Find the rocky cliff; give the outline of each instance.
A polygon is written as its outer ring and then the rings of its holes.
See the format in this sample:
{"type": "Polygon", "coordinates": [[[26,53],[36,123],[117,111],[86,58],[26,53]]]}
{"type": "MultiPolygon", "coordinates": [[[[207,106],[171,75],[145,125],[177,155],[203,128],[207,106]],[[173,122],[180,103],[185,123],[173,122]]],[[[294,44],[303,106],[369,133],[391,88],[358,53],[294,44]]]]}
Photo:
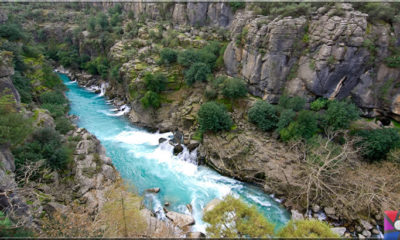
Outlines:
{"type": "Polygon", "coordinates": [[[306,96],[310,101],[318,97],[342,99],[350,95],[367,116],[373,117],[379,114],[390,115],[398,119],[400,69],[389,68],[383,63],[384,59],[390,55],[389,47],[398,46],[400,36],[397,31],[392,31],[389,24],[381,23],[372,23],[367,21],[367,14],[356,11],[348,4],[341,4],[342,13],[338,16],[336,8],[328,9],[322,7],[309,19],[302,17],[295,18],[289,17],[272,19],[267,16],[254,16],[252,12],[247,11],[239,12],[235,17],[230,26],[231,40],[224,54],[225,65],[228,75],[241,76],[247,80],[250,93],[274,103],[278,101],[280,95],[284,93],[293,96],[306,96]]]}

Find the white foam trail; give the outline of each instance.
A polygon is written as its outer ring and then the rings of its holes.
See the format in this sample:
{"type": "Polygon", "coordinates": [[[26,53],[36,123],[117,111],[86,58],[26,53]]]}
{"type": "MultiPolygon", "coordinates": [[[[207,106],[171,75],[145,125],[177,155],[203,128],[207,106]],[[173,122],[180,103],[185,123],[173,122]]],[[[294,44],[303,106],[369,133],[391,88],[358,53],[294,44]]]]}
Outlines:
{"type": "Polygon", "coordinates": [[[248,195],[248,199],[249,198],[260,205],[266,207],[271,207],[271,203],[263,201],[263,200],[256,196],[252,195],[248,195]]]}
{"type": "Polygon", "coordinates": [[[128,144],[134,145],[143,144],[153,145],[155,146],[159,144],[159,140],[160,138],[164,138],[168,139],[173,134],[169,132],[167,133],[150,133],[142,131],[123,131],[120,133],[111,139],[112,140],[125,143],[128,144]]]}
{"type": "Polygon", "coordinates": [[[108,87],[108,83],[102,82],[100,87],[100,91],[101,91],[99,95],[100,96],[104,96],[106,92],[106,90],[108,87]]]}

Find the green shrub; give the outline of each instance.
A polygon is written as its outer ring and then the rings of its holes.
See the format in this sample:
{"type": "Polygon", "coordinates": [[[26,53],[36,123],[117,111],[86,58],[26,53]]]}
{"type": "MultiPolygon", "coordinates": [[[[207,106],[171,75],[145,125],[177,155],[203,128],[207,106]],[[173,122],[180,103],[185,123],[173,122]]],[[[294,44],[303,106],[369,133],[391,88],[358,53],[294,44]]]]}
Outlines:
{"type": "Polygon", "coordinates": [[[335,100],[328,103],[328,107],[323,117],[323,123],[324,127],[329,127],[333,130],[343,129],[347,129],[352,121],[357,120],[359,117],[359,109],[352,103],[345,101],[339,101],[335,100]]]}
{"type": "Polygon", "coordinates": [[[147,91],[143,97],[141,98],[141,102],[144,107],[147,108],[151,107],[155,109],[160,107],[161,103],[161,100],[159,94],[155,92],[151,91],[147,91]]]}
{"type": "Polygon", "coordinates": [[[279,100],[279,106],[285,109],[291,109],[296,112],[300,111],[300,110],[304,109],[304,108],[306,101],[304,98],[296,96],[297,97],[289,97],[285,95],[282,95],[279,100]]]}
{"type": "Polygon", "coordinates": [[[196,50],[192,49],[188,49],[178,53],[178,55],[177,60],[179,64],[185,67],[189,67],[196,62],[199,62],[199,57],[196,50]]]}
{"type": "Polygon", "coordinates": [[[319,98],[317,99],[311,103],[310,108],[310,109],[314,111],[318,111],[325,108],[327,106],[328,102],[328,100],[324,98],[319,98]]]}
{"type": "Polygon", "coordinates": [[[339,238],[339,236],[331,231],[330,226],[327,224],[318,220],[299,220],[295,221],[291,220],[286,226],[279,231],[278,237],[283,238],[321,238],[319,239],[326,238],[339,238]]]}
{"type": "Polygon", "coordinates": [[[200,62],[196,62],[198,63],[194,63],[185,73],[185,80],[188,85],[191,85],[195,83],[193,82],[206,82],[208,74],[212,73],[208,65],[204,63],[200,62]]]}
{"type": "Polygon", "coordinates": [[[216,49],[216,43],[215,43],[208,45],[202,49],[198,50],[192,49],[188,49],[183,51],[178,54],[178,63],[183,66],[185,67],[189,67],[198,62],[204,63],[208,65],[210,69],[214,69],[216,61],[218,57],[216,54],[220,53],[219,52],[215,53],[216,49]]]}
{"type": "Polygon", "coordinates": [[[69,162],[71,154],[71,150],[64,146],[60,134],[54,130],[50,128],[43,128],[38,130],[33,134],[32,141],[26,143],[12,152],[15,158],[16,168],[19,169],[25,164],[29,162],[35,162],[40,160],[45,159],[48,166],[53,169],[65,169],[69,162]]]}
{"type": "Polygon", "coordinates": [[[211,210],[205,213],[203,217],[204,221],[209,224],[206,229],[208,236],[212,238],[270,238],[274,231],[274,225],[268,222],[266,218],[262,214],[258,212],[255,206],[250,206],[239,199],[237,199],[230,195],[229,195],[224,198],[222,202],[218,204],[211,210]]]}
{"type": "Polygon", "coordinates": [[[27,37],[22,28],[20,25],[13,23],[6,23],[8,24],[4,24],[0,25],[0,37],[6,38],[11,41],[16,41],[25,39],[27,37]]]}
{"type": "Polygon", "coordinates": [[[392,128],[383,128],[385,129],[363,130],[360,131],[356,134],[362,139],[356,144],[362,148],[362,154],[367,160],[372,161],[378,161],[386,158],[387,154],[392,150],[400,147],[400,137],[399,133],[396,129],[392,128]]]}
{"type": "Polygon", "coordinates": [[[56,89],[54,88],[60,89],[64,88],[64,86],[61,80],[57,74],[55,74],[51,68],[47,66],[44,66],[42,72],[43,70],[43,77],[41,80],[42,84],[46,87],[47,87],[51,89],[56,89]]]}
{"type": "Polygon", "coordinates": [[[202,104],[198,113],[198,120],[200,128],[202,132],[210,131],[215,132],[226,130],[230,130],[233,123],[231,119],[224,106],[221,105],[215,102],[208,102],[203,104],[202,104]]]}
{"type": "Polygon", "coordinates": [[[177,55],[178,57],[177,51],[169,48],[163,48],[160,53],[160,59],[161,63],[165,64],[169,64],[174,63],[177,61],[177,55]]]}
{"type": "Polygon", "coordinates": [[[310,111],[305,110],[301,110],[303,111],[300,111],[295,121],[290,123],[289,126],[283,129],[279,132],[280,136],[283,141],[288,141],[292,139],[300,139],[298,138],[308,139],[312,138],[314,135],[318,130],[318,123],[314,113],[310,111]]]}
{"type": "Polygon", "coordinates": [[[392,56],[385,59],[385,62],[388,67],[395,68],[399,68],[400,66],[400,55],[396,56],[392,56]]]}
{"type": "Polygon", "coordinates": [[[146,87],[147,90],[150,91],[157,93],[159,93],[165,89],[167,81],[167,79],[165,75],[161,73],[156,73],[153,75],[152,73],[148,72],[147,72],[144,77],[144,80],[146,87]]]}
{"type": "Polygon", "coordinates": [[[12,148],[23,142],[26,137],[32,132],[32,123],[31,119],[25,118],[22,114],[15,112],[10,112],[8,111],[0,105],[0,145],[10,145],[12,148]]]}
{"type": "Polygon", "coordinates": [[[62,92],[58,91],[47,91],[49,92],[45,92],[40,95],[40,100],[42,104],[53,104],[60,105],[68,103],[67,99],[64,96],[62,92]]]}
{"type": "Polygon", "coordinates": [[[237,10],[245,8],[246,5],[245,2],[236,1],[233,1],[229,2],[229,4],[233,12],[235,13],[237,10]]]}
{"type": "Polygon", "coordinates": [[[296,113],[291,109],[286,109],[282,111],[279,117],[279,120],[277,124],[277,130],[278,132],[285,128],[286,127],[295,119],[296,115],[296,113]]]}
{"type": "Polygon", "coordinates": [[[23,103],[27,103],[27,104],[32,102],[32,89],[30,81],[31,80],[22,75],[18,71],[12,76],[12,80],[14,85],[18,91],[20,95],[21,101],[23,103]]]}
{"type": "Polygon", "coordinates": [[[60,117],[55,120],[56,128],[54,128],[62,134],[65,134],[69,132],[69,131],[73,129],[73,125],[72,127],[70,120],[65,117],[60,117]]]}
{"type": "Polygon", "coordinates": [[[268,131],[273,129],[277,126],[278,118],[276,108],[272,105],[264,101],[260,100],[258,100],[249,110],[248,115],[251,122],[257,125],[260,129],[264,131],[268,131]]]}
{"type": "Polygon", "coordinates": [[[68,108],[66,106],[57,104],[51,104],[47,103],[42,105],[41,104],[41,108],[46,109],[48,110],[53,118],[55,118],[63,116],[66,114],[68,108]]]}
{"type": "Polygon", "coordinates": [[[393,4],[387,3],[370,2],[368,3],[356,3],[354,4],[354,8],[359,10],[368,14],[368,21],[371,22],[375,22],[379,20],[385,21],[391,23],[394,21],[396,15],[400,9],[393,4]]]}
{"type": "Polygon", "coordinates": [[[228,78],[224,81],[223,85],[222,94],[227,98],[234,99],[238,98],[245,97],[247,93],[247,89],[246,84],[242,79],[236,78],[228,78]]]}

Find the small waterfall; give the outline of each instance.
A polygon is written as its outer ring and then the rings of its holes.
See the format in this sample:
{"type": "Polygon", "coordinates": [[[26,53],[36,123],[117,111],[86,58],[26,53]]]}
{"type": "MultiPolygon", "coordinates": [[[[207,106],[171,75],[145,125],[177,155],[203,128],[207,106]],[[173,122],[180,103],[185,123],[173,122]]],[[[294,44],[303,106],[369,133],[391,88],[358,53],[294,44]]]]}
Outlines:
{"type": "Polygon", "coordinates": [[[99,96],[104,96],[106,92],[106,88],[108,87],[108,84],[103,82],[100,87],[100,92],[99,96]]]}

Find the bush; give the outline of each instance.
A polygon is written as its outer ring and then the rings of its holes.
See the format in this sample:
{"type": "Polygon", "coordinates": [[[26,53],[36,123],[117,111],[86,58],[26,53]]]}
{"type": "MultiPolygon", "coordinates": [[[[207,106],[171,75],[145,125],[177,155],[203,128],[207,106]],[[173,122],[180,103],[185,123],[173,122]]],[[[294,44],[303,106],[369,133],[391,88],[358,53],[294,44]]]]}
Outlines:
{"type": "Polygon", "coordinates": [[[200,62],[196,62],[198,63],[194,63],[185,73],[185,78],[186,82],[188,85],[192,85],[195,82],[206,82],[207,78],[207,75],[211,73],[211,71],[208,65],[204,63],[200,62]]]}
{"type": "Polygon", "coordinates": [[[295,221],[291,220],[286,226],[279,231],[278,237],[283,238],[335,238],[339,238],[339,236],[331,231],[330,226],[327,224],[318,220],[299,220],[295,221]]]}
{"type": "Polygon", "coordinates": [[[32,238],[34,237],[33,233],[29,230],[22,227],[18,225],[13,223],[1,210],[0,212],[0,236],[4,237],[19,238],[19,237],[24,238],[28,238],[28,237],[32,238]]]}
{"type": "Polygon", "coordinates": [[[395,68],[400,68],[400,55],[396,56],[392,56],[385,59],[385,62],[388,67],[395,68]]]}
{"type": "Polygon", "coordinates": [[[196,62],[200,61],[199,60],[199,57],[196,50],[192,49],[189,49],[179,52],[177,60],[179,64],[185,67],[189,67],[196,62]]]}
{"type": "Polygon", "coordinates": [[[328,102],[328,100],[324,98],[318,98],[318,99],[312,102],[310,106],[310,109],[314,111],[318,111],[325,108],[327,106],[328,102]]]}
{"type": "Polygon", "coordinates": [[[247,93],[247,89],[246,84],[242,79],[236,78],[228,78],[224,81],[223,86],[222,94],[227,98],[234,99],[238,98],[245,97],[247,93]]]}
{"type": "Polygon", "coordinates": [[[313,112],[307,111],[308,110],[304,110],[300,112],[299,113],[296,120],[296,121],[290,123],[289,126],[283,129],[279,132],[280,136],[283,141],[288,141],[292,139],[297,139],[299,138],[308,139],[312,138],[314,134],[318,131],[318,125],[317,120],[313,112]]]}
{"type": "Polygon", "coordinates": [[[0,145],[10,145],[12,148],[23,142],[26,137],[31,133],[32,129],[32,123],[31,119],[25,118],[22,114],[14,112],[10,112],[5,109],[0,105],[0,145]]]}
{"type": "Polygon", "coordinates": [[[26,37],[25,33],[24,33],[22,28],[20,25],[13,23],[9,23],[5,24],[2,24],[0,27],[0,37],[6,38],[11,41],[16,41],[25,39],[26,37]]]}
{"type": "Polygon", "coordinates": [[[45,159],[48,166],[53,169],[65,169],[67,165],[70,160],[71,151],[63,145],[60,134],[54,130],[50,128],[43,128],[38,130],[33,134],[32,141],[26,143],[12,152],[15,158],[16,168],[19,169],[26,163],[31,162],[35,162],[40,160],[45,159]]]}
{"type": "Polygon", "coordinates": [[[368,21],[373,22],[380,20],[385,21],[391,23],[394,21],[395,17],[399,10],[395,5],[389,3],[368,2],[370,3],[356,3],[354,4],[354,8],[359,10],[368,14],[368,21]]]}
{"type": "Polygon", "coordinates": [[[211,210],[205,213],[202,219],[209,224],[206,229],[208,236],[212,238],[267,238],[271,237],[274,231],[274,225],[268,222],[264,216],[258,212],[255,206],[249,206],[239,199],[237,199],[230,195],[226,196],[222,202],[217,205],[211,210]]]}
{"type": "Polygon", "coordinates": [[[160,59],[161,63],[165,64],[169,64],[174,63],[177,61],[177,51],[174,50],[169,48],[163,48],[160,53],[160,59]]]}
{"type": "Polygon", "coordinates": [[[399,133],[396,129],[392,128],[383,128],[385,129],[363,130],[360,131],[356,134],[362,139],[356,144],[362,147],[362,155],[370,161],[378,161],[386,158],[387,154],[392,150],[400,147],[400,137],[399,133]]]}
{"type": "Polygon", "coordinates": [[[161,73],[157,73],[153,75],[152,73],[148,72],[147,72],[144,77],[144,80],[146,87],[147,90],[150,91],[157,93],[159,93],[165,89],[167,81],[167,79],[165,75],[161,73]]]}
{"type": "Polygon", "coordinates": [[[40,95],[40,100],[42,104],[53,104],[60,105],[65,104],[68,102],[66,98],[64,96],[62,92],[56,91],[47,91],[49,92],[45,92],[40,95]]]}
{"type": "Polygon", "coordinates": [[[304,109],[304,108],[306,101],[305,99],[297,96],[295,97],[289,97],[285,95],[282,95],[279,100],[279,106],[285,109],[291,109],[296,112],[300,111],[300,110],[304,109]]]}
{"type": "Polygon", "coordinates": [[[230,130],[230,129],[233,124],[232,120],[231,119],[224,106],[221,105],[215,102],[209,102],[202,104],[198,113],[198,121],[200,126],[200,130],[203,132],[209,131],[216,132],[226,130],[230,130]]]}
{"type": "Polygon", "coordinates": [[[57,74],[55,74],[51,68],[47,66],[44,66],[42,72],[43,70],[43,77],[41,80],[42,84],[46,87],[50,88],[51,89],[56,89],[54,88],[60,89],[61,87],[61,90],[64,86],[61,80],[57,74]]]}
{"type": "Polygon", "coordinates": [[[217,89],[216,91],[213,87],[207,86],[205,90],[205,96],[207,99],[212,100],[216,98],[217,98],[218,94],[217,89]]]}
{"type": "Polygon", "coordinates": [[[202,49],[198,50],[192,49],[188,49],[179,53],[178,56],[178,63],[185,67],[189,67],[198,62],[204,63],[208,65],[210,69],[214,69],[216,61],[218,57],[216,54],[220,53],[219,52],[215,53],[217,44],[215,43],[212,44],[208,45],[202,49]]]}
{"type": "Polygon", "coordinates": [[[235,2],[229,2],[229,4],[231,8],[234,13],[239,9],[245,8],[246,5],[245,2],[233,1],[235,2]]]}
{"type": "Polygon", "coordinates": [[[54,128],[62,134],[65,134],[69,132],[69,131],[73,129],[73,125],[72,127],[70,120],[64,117],[60,117],[55,120],[56,128],[54,128]]]}
{"type": "Polygon", "coordinates": [[[286,127],[293,121],[296,116],[296,114],[293,110],[289,109],[286,109],[282,111],[280,115],[279,120],[277,124],[277,130],[278,132],[285,128],[286,127]]]}
{"type": "Polygon", "coordinates": [[[333,130],[343,129],[347,129],[352,121],[357,120],[359,117],[359,109],[352,103],[351,103],[344,101],[337,101],[335,100],[328,103],[328,107],[323,117],[323,123],[324,127],[329,127],[333,130]]]}
{"type": "Polygon", "coordinates": [[[151,91],[147,91],[144,96],[144,97],[141,98],[141,102],[145,108],[151,107],[155,109],[160,107],[161,103],[161,100],[159,94],[155,92],[151,91]]]}
{"type": "Polygon", "coordinates": [[[55,118],[59,117],[64,116],[67,111],[67,107],[66,107],[63,105],[55,104],[51,104],[47,103],[42,105],[41,104],[41,108],[46,109],[48,110],[53,118],[55,118]]]}
{"type": "Polygon", "coordinates": [[[248,115],[251,122],[257,125],[260,129],[264,131],[268,131],[273,129],[277,126],[278,118],[276,108],[272,105],[264,101],[260,100],[258,100],[249,110],[248,115]]]}
{"type": "Polygon", "coordinates": [[[20,95],[22,104],[23,103],[27,103],[27,104],[32,102],[32,90],[31,86],[30,79],[26,78],[26,77],[21,75],[20,72],[14,72],[16,73],[12,76],[12,80],[14,85],[18,91],[20,95]]]}

